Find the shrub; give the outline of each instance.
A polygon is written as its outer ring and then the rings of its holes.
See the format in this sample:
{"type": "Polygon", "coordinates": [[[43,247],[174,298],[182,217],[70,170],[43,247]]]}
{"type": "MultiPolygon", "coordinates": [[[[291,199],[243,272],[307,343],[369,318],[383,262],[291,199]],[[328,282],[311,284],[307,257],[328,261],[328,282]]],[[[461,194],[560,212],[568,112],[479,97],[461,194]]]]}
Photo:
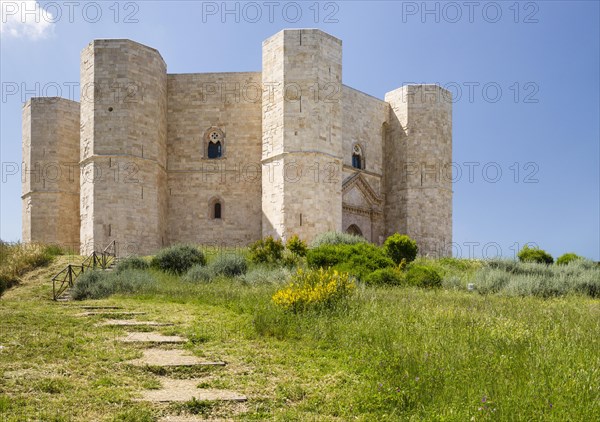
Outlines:
{"type": "Polygon", "coordinates": [[[511,275],[510,271],[493,266],[487,266],[477,271],[472,281],[474,284],[477,291],[482,294],[497,293],[504,289],[509,282],[511,275]]]}
{"type": "Polygon", "coordinates": [[[294,235],[288,239],[286,243],[286,248],[295,255],[303,257],[307,255],[306,254],[308,249],[307,244],[296,235],[294,235]]]}
{"type": "Polygon", "coordinates": [[[89,271],[82,274],[77,280],[72,290],[71,294],[72,298],[76,300],[97,299],[104,298],[117,293],[135,293],[149,290],[154,287],[156,281],[152,275],[145,271],[129,269],[131,270],[125,270],[120,273],[101,271],[89,271]]]}
{"type": "Polygon", "coordinates": [[[152,261],[152,266],[166,272],[177,274],[182,274],[189,270],[194,265],[206,265],[206,259],[203,253],[196,247],[189,245],[176,245],[160,250],[152,261]]]}
{"type": "Polygon", "coordinates": [[[136,256],[132,256],[119,260],[116,267],[116,273],[120,273],[127,270],[134,269],[141,270],[145,270],[149,268],[149,264],[143,259],[136,256]]]}
{"type": "Polygon", "coordinates": [[[574,253],[566,253],[557,258],[556,263],[556,264],[561,265],[565,265],[571,263],[571,262],[583,259],[582,257],[574,253]]]}
{"type": "Polygon", "coordinates": [[[412,261],[416,258],[418,251],[417,243],[407,235],[402,235],[395,233],[387,238],[384,243],[384,250],[387,256],[388,256],[398,265],[404,260],[408,263],[412,261]]]}
{"type": "Polygon", "coordinates": [[[287,282],[291,274],[287,268],[261,266],[257,266],[245,274],[239,277],[240,280],[248,284],[281,284],[287,282]]]}
{"type": "Polygon", "coordinates": [[[438,272],[431,268],[427,266],[421,265],[411,265],[408,269],[406,275],[406,283],[411,286],[431,288],[434,287],[440,287],[442,283],[442,279],[438,272]]]}
{"type": "Polygon", "coordinates": [[[443,286],[448,286],[452,289],[455,289],[466,286],[470,282],[476,271],[484,265],[487,261],[471,259],[461,259],[449,257],[440,258],[418,257],[409,265],[424,265],[436,271],[443,279],[443,286]]]}
{"type": "Polygon", "coordinates": [[[314,268],[325,268],[332,267],[340,271],[347,272],[361,280],[365,280],[368,275],[374,271],[394,265],[393,261],[385,255],[382,249],[370,243],[358,243],[356,244],[341,244],[335,245],[325,244],[316,248],[309,250],[307,254],[307,261],[309,265],[314,268]]]}
{"type": "Polygon", "coordinates": [[[565,295],[571,293],[583,294],[593,297],[600,297],[600,268],[592,262],[584,259],[578,259],[567,265],[550,266],[543,264],[527,262],[503,261],[499,260],[491,261],[485,266],[476,272],[472,280],[478,292],[485,294],[490,293],[498,293],[513,296],[530,296],[549,297],[565,295]]]}
{"type": "Polygon", "coordinates": [[[203,266],[199,265],[193,265],[188,271],[182,278],[183,281],[195,283],[200,282],[207,282],[211,280],[215,275],[212,270],[208,267],[203,266]]]}
{"type": "Polygon", "coordinates": [[[89,271],[80,275],[76,281],[71,292],[71,297],[75,300],[95,299],[109,296],[112,293],[108,285],[105,280],[107,273],[100,271],[89,271]]]}
{"type": "Polygon", "coordinates": [[[303,259],[304,258],[300,256],[289,251],[290,250],[285,250],[282,257],[281,261],[281,265],[286,268],[291,269],[301,266],[303,259]]]}
{"type": "Polygon", "coordinates": [[[273,302],[282,308],[296,312],[304,310],[308,308],[319,307],[330,308],[334,306],[340,301],[350,296],[356,287],[347,273],[341,273],[333,269],[322,269],[317,270],[311,270],[305,271],[300,269],[293,275],[289,284],[275,293],[272,298],[273,302]]]}
{"type": "Polygon", "coordinates": [[[348,244],[348,245],[360,243],[367,243],[366,239],[360,236],[346,233],[332,231],[330,232],[325,232],[316,236],[313,240],[310,245],[311,248],[316,248],[325,245],[331,245],[348,244]]]}
{"type": "Polygon", "coordinates": [[[282,259],[284,249],[284,245],[280,239],[275,240],[272,236],[269,236],[264,239],[258,240],[250,246],[250,260],[255,263],[269,263],[271,264],[276,263],[282,259]]]}
{"type": "Polygon", "coordinates": [[[232,277],[245,274],[247,270],[247,265],[246,260],[243,256],[236,254],[220,254],[208,266],[214,275],[223,275],[228,277],[232,277]]]}
{"type": "Polygon", "coordinates": [[[405,280],[402,272],[397,269],[393,268],[384,268],[375,271],[368,275],[365,279],[365,283],[371,285],[399,285],[403,284],[405,280]]]}
{"type": "Polygon", "coordinates": [[[524,262],[534,262],[539,263],[552,264],[553,260],[552,256],[545,251],[536,247],[531,249],[528,245],[525,245],[518,254],[519,261],[524,262]]]}

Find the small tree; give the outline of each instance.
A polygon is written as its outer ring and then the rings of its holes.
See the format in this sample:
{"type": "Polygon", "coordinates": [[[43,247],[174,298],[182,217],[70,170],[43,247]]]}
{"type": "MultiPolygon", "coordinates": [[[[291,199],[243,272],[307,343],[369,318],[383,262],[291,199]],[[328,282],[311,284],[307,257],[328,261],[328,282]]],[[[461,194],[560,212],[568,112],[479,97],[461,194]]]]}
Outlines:
{"type": "Polygon", "coordinates": [[[415,241],[408,236],[395,233],[387,238],[384,243],[384,250],[387,256],[388,256],[398,265],[404,260],[407,262],[411,262],[416,258],[418,251],[418,247],[415,241]]]}
{"type": "Polygon", "coordinates": [[[280,239],[275,240],[272,236],[269,236],[264,239],[258,240],[250,246],[250,260],[255,263],[276,263],[282,259],[283,253],[285,247],[280,239]]]}
{"type": "Polygon", "coordinates": [[[557,258],[556,263],[556,264],[560,265],[564,265],[569,264],[569,263],[574,261],[583,259],[582,257],[574,253],[566,253],[557,258]]]}
{"type": "Polygon", "coordinates": [[[307,250],[308,248],[306,243],[300,239],[297,235],[294,235],[288,239],[286,243],[286,248],[295,255],[303,257],[306,256],[307,250]]]}
{"type": "Polygon", "coordinates": [[[554,261],[552,256],[545,251],[539,248],[535,247],[530,248],[528,245],[525,245],[517,255],[520,262],[531,262],[547,264],[552,264],[554,261]]]}

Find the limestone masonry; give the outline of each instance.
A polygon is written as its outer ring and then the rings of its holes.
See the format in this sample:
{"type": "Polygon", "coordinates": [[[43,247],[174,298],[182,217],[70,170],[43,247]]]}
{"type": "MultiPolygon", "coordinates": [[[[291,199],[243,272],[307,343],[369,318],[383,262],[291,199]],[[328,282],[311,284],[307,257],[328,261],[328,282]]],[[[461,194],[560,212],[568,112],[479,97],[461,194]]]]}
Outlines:
{"type": "Polygon", "coordinates": [[[86,254],[117,240],[120,253],[148,254],[173,243],[189,243],[242,246],[268,235],[286,239],[295,233],[308,242],[321,232],[336,230],[359,234],[378,244],[395,231],[416,238],[422,254],[449,255],[452,238],[452,183],[448,174],[452,157],[452,94],[436,85],[407,85],[385,94],[385,102],[342,84],[342,41],[317,29],[293,29],[281,31],[263,42],[262,72],[182,74],[169,74],[159,51],[129,40],[94,40],[81,53],[81,98],[79,103],[59,98],[32,98],[23,107],[23,241],[54,242],[71,246],[86,254]]]}

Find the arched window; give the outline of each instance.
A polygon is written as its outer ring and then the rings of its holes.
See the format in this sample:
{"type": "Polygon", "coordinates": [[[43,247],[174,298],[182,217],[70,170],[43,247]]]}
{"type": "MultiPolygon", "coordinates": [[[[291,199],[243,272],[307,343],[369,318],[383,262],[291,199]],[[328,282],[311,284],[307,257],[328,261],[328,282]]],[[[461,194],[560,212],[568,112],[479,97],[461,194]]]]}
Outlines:
{"type": "Polygon", "coordinates": [[[209,200],[208,207],[208,215],[209,219],[214,220],[223,220],[224,202],[220,197],[216,196],[209,200]]]}
{"type": "Polygon", "coordinates": [[[215,127],[211,127],[206,131],[205,136],[205,156],[209,159],[217,159],[223,157],[224,143],[224,136],[223,132],[219,129],[215,127]]]}
{"type": "Polygon", "coordinates": [[[364,169],[364,159],[361,147],[357,144],[355,144],[353,148],[352,159],[352,167],[356,168],[357,169],[364,169]]]}

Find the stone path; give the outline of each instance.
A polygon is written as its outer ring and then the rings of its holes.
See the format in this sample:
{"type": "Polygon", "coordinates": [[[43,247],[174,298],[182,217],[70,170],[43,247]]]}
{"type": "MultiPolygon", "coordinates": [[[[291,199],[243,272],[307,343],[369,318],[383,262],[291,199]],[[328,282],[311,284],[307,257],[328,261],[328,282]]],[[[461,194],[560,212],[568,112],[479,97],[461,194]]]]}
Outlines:
{"type": "Polygon", "coordinates": [[[84,310],[116,310],[123,309],[122,307],[116,306],[80,306],[79,308],[83,309],[84,310]]]}
{"type": "Polygon", "coordinates": [[[169,323],[162,323],[154,321],[143,321],[129,320],[115,319],[107,320],[95,325],[100,326],[148,326],[155,327],[168,326],[172,326],[175,324],[169,323]]]}
{"type": "Polygon", "coordinates": [[[207,420],[202,418],[202,419],[197,416],[189,415],[191,416],[167,416],[160,419],[159,418],[159,422],[198,422],[207,420]]]}
{"type": "MultiPolygon", "coordinates": [[[[219,401],[242,402],[247,401],[247,397],[234,391],[198,388],[198,385],[204,381],[200,379],[176,379],[165,377],[160,377],[161,389],[147,390],[141,392],[141,397],[134,400],[156,403],[187,402],[193,399],[204,401],[219,401]]],[[[219,361],[212,362],[204,361],[179,349],[146,348],[142,352],[142,357],[128,362],[133,365],[142,366],[177,367],[210,366],[226,367],[226,363],[219,361]]],[[[117,319],[121,316],[130,316],[145,315],[145,312],[111,311],[107,312],[101,310],[114,310],[123,308],[109,306],[82,306],[81,309],[89,310],[75,316],[82,317],[99,315],[107,319],[95,325],[98,326],[134,327],[139,326],[164,326],[173,324],[154,321],[138,321],[134,319],[117,319]]],[[[117,338],[120,342],[127,343],[181,344],[187,342],[185,338],[178,336],[166,336],[156,332],[127,332],[125,336],[117,338]]],[[[160,420],[166,422],[191,422],[204,420],[192,415],[164,416],[160,420]]]]}
{"type": "Polygon", "coordinates": [[[161,334],[153,332],[132,332],[134,333],[129,333],[124,337],[120,337],[119,341],[127,343],[161,343],[165,344],[174,343],[185,343],[187,340],[179,336],[165,336],[161,334]]]}
{"type": "Polygon", "coordinates": [[[153,348],[143,350],[143,356],[139,359],[128,362],[134,365],[142,365],[168,367],[187,366],[226,366],[225,362],[210,362],[201,360],[195,356],[187,354],[183,351],[179,349],[172,349],[168,350],[164,349],[153,348]]]}
{"type": "Polygon", "coordinates": [[[192,400],[194,398],[201,401],[207,400],[212,401],[231,401],[242,402],[248,400],[245,396],[231,391],[211,389],[200,389],[196,386],[203,380],[193,379],[188,379],[184,380],[167,378],[162,378],[161,381],[163,388],[158,390],[148,390],[144,391],[142,396],[141,401],[161,402],[183,402],[192,400]]]}
{"type": "Polygon", "coordinates": [[[98,315],[107,317],[118,316],[131,316],[144,315],[147,313],[145,312],[135,312],[121,311],[123,312],[115,311],[110,311],[106,312],[98,311],[88,311],[86,312],[80,313],[75,315],[75,316],[80,317],[95,316],[99,316],[98,315]]]}

